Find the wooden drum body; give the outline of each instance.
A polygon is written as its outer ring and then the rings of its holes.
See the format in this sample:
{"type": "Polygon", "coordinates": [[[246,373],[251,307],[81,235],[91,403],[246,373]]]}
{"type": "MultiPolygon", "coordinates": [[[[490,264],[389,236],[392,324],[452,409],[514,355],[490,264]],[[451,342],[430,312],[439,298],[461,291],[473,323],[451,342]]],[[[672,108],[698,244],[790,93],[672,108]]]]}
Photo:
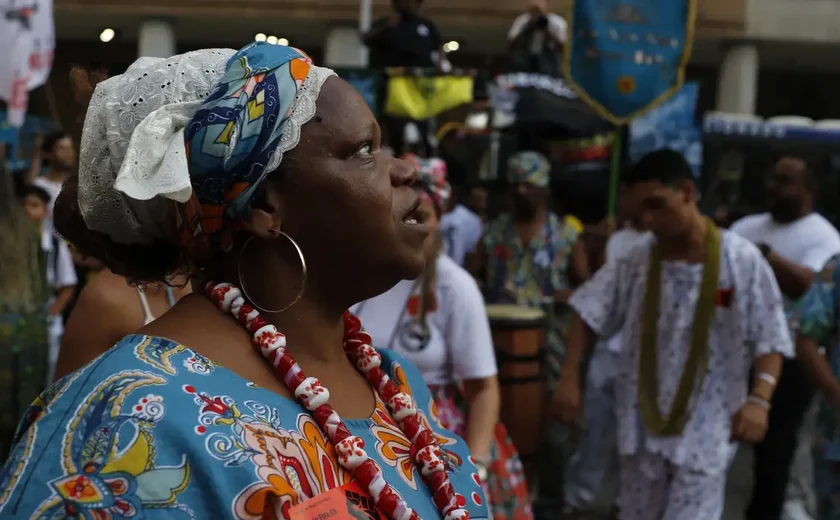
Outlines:
{"type": "Polygon", "coordinates": [[[498,367],[501,398],[500,418],[505,425],[522,459],[529,483],[536,481],[539,454],[543,435],[543,416],[545,409],[545,383],[542,366],[545,350],[545,314],[540,310],[510,305],[487,305],[487,311],[492,330],[498,367]]]}

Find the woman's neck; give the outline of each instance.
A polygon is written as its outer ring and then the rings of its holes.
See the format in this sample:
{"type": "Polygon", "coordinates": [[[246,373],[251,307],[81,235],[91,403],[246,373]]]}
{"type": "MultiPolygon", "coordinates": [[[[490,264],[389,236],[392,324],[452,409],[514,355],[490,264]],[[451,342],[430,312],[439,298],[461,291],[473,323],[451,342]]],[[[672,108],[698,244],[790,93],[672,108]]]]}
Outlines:
{"type": "Polygon", "coordinates": [[[344,328],[343,311],[328,310],[312,298],[303,297],[289,309],[281,313],[275,314],[263,314],[264,318],[287,337],[287,350],[302,364],[308,364],[307,361],[325,364],[329,364],[346,359],[343,349],[344,328]]]}

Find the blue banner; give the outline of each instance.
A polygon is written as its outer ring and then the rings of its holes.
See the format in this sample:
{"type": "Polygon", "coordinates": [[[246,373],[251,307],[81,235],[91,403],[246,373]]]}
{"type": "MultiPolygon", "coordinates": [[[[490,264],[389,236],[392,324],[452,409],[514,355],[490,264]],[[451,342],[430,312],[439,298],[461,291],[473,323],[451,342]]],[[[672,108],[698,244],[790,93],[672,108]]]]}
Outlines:
{"type": "Polygon", "coordinates": [[[582,98],[613,124],[622,125],[665,100],[682,86],[685,65],[690,57],[697,0],[573,0],[565,63],[567,79],[578,91],[582,98]]]}
{"type": "Polygon", "coordinates": [[[691,83],[685,85],[664,103],[632,121],[629,126],[629,154],[631,161],[636,161],[649,152],[664,148],[670,148],[683,154],[693,169],[695,176],[700,175],[702,163],[702,134],[695,123],[695,112],[699,89],[697,84],[691,83]]]}

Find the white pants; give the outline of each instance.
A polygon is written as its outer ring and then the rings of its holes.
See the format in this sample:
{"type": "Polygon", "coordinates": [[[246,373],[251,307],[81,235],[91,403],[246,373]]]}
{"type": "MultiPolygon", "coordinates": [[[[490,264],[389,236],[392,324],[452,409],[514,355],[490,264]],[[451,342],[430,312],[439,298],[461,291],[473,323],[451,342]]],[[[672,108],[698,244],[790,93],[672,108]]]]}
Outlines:
{"type": "Polygon", "coordinates": [[[634,455],[620,457],[619,507],[621,520],[720,520],[723,513],[726,479],[726,472],[711,474],[674,465],[664,458],[658,455],[642,451],[634,455]]]}
{"type": "Polygon", "coordinates": [[[606,349],[604,343],[599,343],[593,354],[587,375],[584,404],[583,431],[575,453],[571,458],[565,472],[564,497],[565,504],[579,510],[586,510],[591,508],[601,492],[616,454],[616,437],[617,425],[615,407],[615,379],[616,361],[614,355],[606,349]]]}

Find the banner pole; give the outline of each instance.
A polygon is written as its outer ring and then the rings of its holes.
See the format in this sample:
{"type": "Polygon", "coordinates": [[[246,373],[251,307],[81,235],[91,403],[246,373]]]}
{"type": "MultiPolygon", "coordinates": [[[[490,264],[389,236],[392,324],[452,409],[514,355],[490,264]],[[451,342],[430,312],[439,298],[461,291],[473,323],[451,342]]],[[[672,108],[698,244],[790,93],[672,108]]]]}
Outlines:
{"type": "Polygon", "coordinates": [[[613,142],[611,162],[609,187],[608,204],[607,213],[608,217],[609,233],[615,232],[616,216],[617,200],[620,178],[622,147],[622,142],[623,126],[617,126],[615,130],[613,142]]]}

